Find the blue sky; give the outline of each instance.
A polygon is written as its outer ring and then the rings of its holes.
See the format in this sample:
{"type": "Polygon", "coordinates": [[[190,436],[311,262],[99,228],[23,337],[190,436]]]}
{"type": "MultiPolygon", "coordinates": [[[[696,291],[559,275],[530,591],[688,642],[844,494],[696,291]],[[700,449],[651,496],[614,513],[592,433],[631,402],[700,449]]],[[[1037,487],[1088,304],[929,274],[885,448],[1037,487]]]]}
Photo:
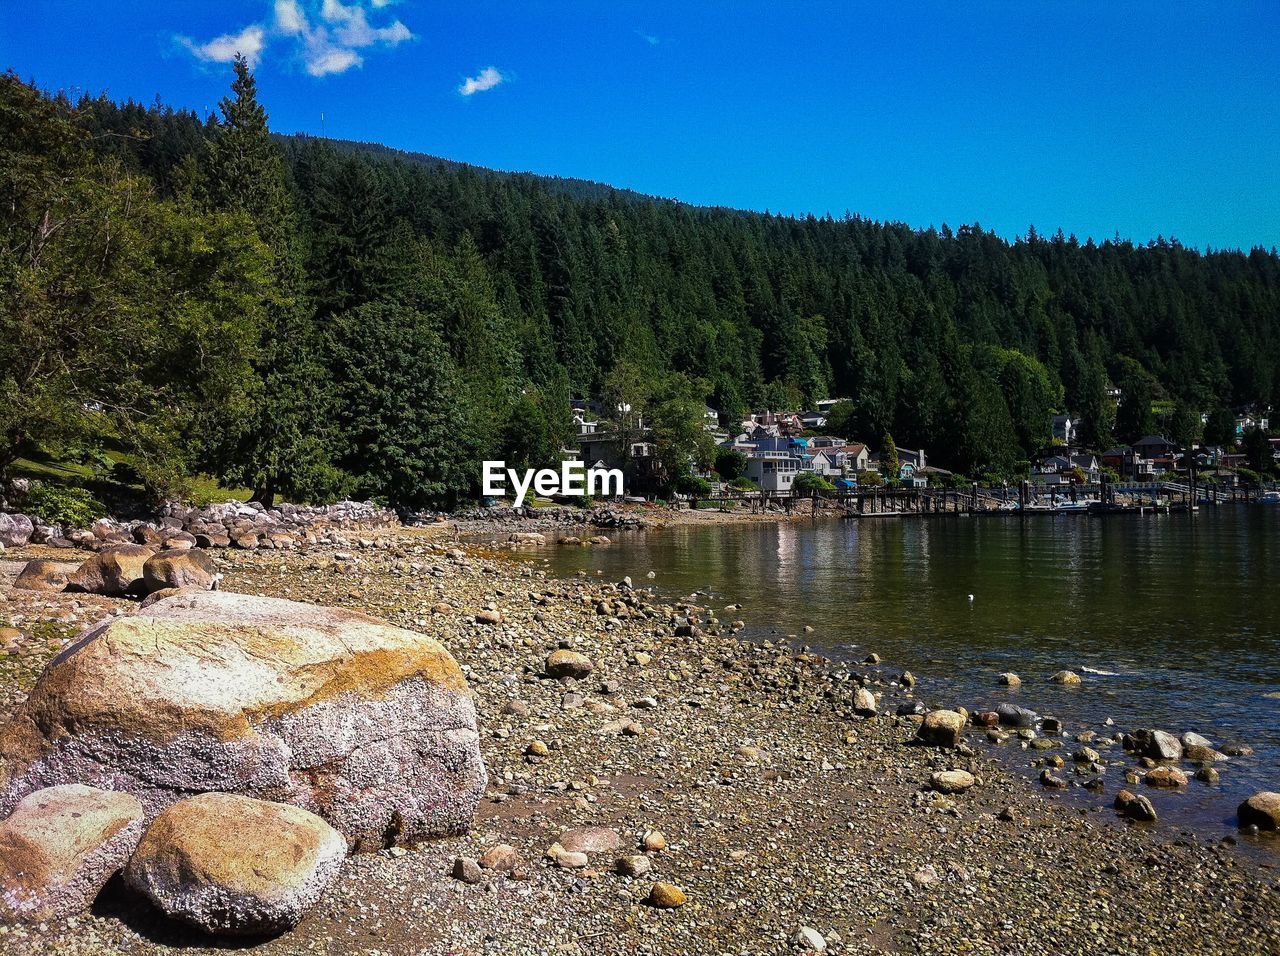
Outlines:
{"type": "Polygon", "coordinates": [[[452,2],[448,0],[252,0],[137,2],[102,0],[0,0],[0,64],[48,88],[89,91],[204,110],[214,106],[228,83],[227,55],[237,46],[255,54],[261,92],[276,130],[321,132],[321,112],[330,136],[375,141],[492,167],[587,178],[692,202],[792,213],[855,213],[922,226],[979,222],[1008,236],[1060,228],[1082,237],[1171,237],[1201,248],[1280,246],[1280,3],[1187,2],[809,3],[794,0],[711,2],[452,2]]]}

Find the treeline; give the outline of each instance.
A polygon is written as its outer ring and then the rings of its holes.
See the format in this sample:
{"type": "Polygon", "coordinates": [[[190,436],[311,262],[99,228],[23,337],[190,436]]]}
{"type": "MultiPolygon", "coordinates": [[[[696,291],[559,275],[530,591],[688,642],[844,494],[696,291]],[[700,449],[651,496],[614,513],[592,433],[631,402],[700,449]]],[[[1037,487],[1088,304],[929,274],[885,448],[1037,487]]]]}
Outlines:
{"type": "Polygon", "coordinates": [[[359,144],[271,136],[250,72],[242,65],[216,120],[155,106],[47,97],[10,75],[0,82],[0,332],[0,470],[30,445],[66,445],[108,435],[134,452],[146,484],[157,494],[180,490],[185,476],[201,471],[252,487],[259,496],[319,500],[353,492],[411,506],[450,505],[476,494],[482,457],[545,465],[569,437],[569,395],[607,397],[606,408],[629,407],[617,429],[627,435],[639,416],[659,425],[660,482],[674,483],[690,454],[703,461],[711,454],[694,423],[705,400],[734,422],[748,408],[800,408],[826,395],[852,399],[837,426],[847,437],[927,447],[931,462],[971,475],[1013,475],[1048,440],[1051,413],[1068,410],[1084,419],[1084,440],[1096,447],[1162,428],[1184,442],[1198,436],[1202,411],[1223,422],[1231,405],[1275,403],[1280,384],[1280,260],[1274,251],[1200,253],[1163,240],[1144,246],[1031,235],[1012,244],[976,226],[923,231],[851,217],[802,219],[696,208],[575,181],[499,173],[359,144]],[[1114,383],[1126,396],[1118,411],[1106,391],[1114,383]]]}

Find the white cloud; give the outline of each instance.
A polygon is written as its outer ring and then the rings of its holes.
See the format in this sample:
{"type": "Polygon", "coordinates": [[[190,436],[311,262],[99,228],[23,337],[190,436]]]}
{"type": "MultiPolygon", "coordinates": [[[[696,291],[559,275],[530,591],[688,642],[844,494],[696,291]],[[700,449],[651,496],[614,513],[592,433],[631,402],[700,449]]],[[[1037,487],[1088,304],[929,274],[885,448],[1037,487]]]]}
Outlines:
{"type": "Polygon", "coordinates": [[[341,73],[351,68],[364,65],[362,57],[354,51],[340,48],[327,48],[308,55],[306,62],[306,69],[309,74],[316,77],[341,73]]]}
{"type": "Polygon", "coordinates": [[[261,26],[251,25],[237,34],[225,34],[200,45],[186,37],[179,37],[180,42],[194,55],[199,59],[206,62],[228,63],[232,61],[237,54],[242,54],[252,66],[257,63],[265,46],[265,32],[261,26]]]}
{"type": "Polygon", "coordinates": [[[309,25],[305,14],[297,0],[276,0],[275,7],[276,26],[283,33],[290,36],[305,35],[309,30],[309,25]]]}
{"type": "Polygon", "coordinates": [[[493,66],[485,67],[477,76],[467,78],[458,88],[458,92],[464,96],[470,96],[478,92],[490,90],[502,83],[507,78],[493,66]]]}
{"type": "Polygon", "coordinates": [[[662,42],[660,36],[645,33],[641,31],[637,31],[637,35],[647,43],[654,46],[658,45],[662,42]]]}
{"type": "MultiPolygon", "coordinates": [[[[344,3],[339,0],[274,0],[274,19],[268,24],[251,24],[239,34],[228,34],[201,45],[184,37],[179,39],[199,59],[210,62],[229,62],[238,50],[256,64],[269,37],[283,37],[294,41],[296,55],[310,75],[318,77],[341,73],[364,64],[363,56],[357,51],[375,48],[391,48],[413,39],[415,35],[398,18],[383,26],[371,24],[362,0],[344,3]]],[[[372,10],[378,10],[388,5],[393,0],[367,0],[372,10]]]]}

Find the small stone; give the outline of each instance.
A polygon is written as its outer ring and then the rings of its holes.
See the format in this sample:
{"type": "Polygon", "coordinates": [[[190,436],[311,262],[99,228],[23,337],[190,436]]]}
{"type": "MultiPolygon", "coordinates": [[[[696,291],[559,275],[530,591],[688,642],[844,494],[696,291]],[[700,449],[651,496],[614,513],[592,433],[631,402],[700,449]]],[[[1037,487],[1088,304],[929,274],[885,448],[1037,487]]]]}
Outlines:
{"type": "Polygon", "coordinates": [[[1117,794],[1114,804],[1115,808],[1123,815],[1131,819],[1143,822],[1154,822],[1157,818],[1156,810],[1150,800],[1146,796],[1136,795],[1127,789],[1123,789],[1117,794]]]}
{"type": "Polygon", "coordinates": [[[1051,676],[1051,681],[1061,685],[1079,685],[1081,681],[1080,675],[1068,670],[1061,670],[1051,676]]]}
{"type": "Polygon", "coordinates": [[[481,867],[475,860],[464,857],[457,857],[454,861],[451,873],[454,878],[464,883],[472,884],[480,883],[483,878],[481,867]]]}
{"type": "Polygon", "coordinates": [[[521,862],[520,856],[516,848],[509,844],[501,843],[490,848],[480,857],[479,866],[500,873],[510,873],[518,868],[521,862]]]}
{"type": "Polygon", "coordinates": [[[642,840],[643,849],[649,852],[657,852],[666,849],[668,845],[667,841],[663,833],[657,830],[652,830],[645,833],[642,840]]]}
{"type": "Polygon", "coordinates": [[[558,843],[567,851],[590,853],[608,852],[622,848],[623,842],[617,831],[607,827],[594,826],[569,829],[560,836],[558,843]]]}
{"type": "Polygon", "coordinates": [[[583,654],[569,650],[561,649],[550,654],[547,658],[545,664],[546,673],[553,678],[567,677],[577,679],[583,678],[590,674],[594,668],[592,661],[583,654]]]}
{"type": "Polygon", "coordinates": [[[546,757],[549,753],[549,749],[546,743],[540,740],[535,740],[527,745],[525,752],[527,756],[542,757],[546,757]]]}
{"type": "Polygon", "coordinates": [[[1042,786],[1046,789],[1066,789],[1069,783],[1064,779],[1053,774],[1050,770],[1046,769],[1041,772],[1039,780],[1042,786]]]}
{"type": "Polygon", "coordinates": [[[929,784],[932,789],[943,794],[956,794],[964,792],[973,787],[975,783],[975,779],[971,773],[963,770],[947,770],[934,772],[930,777],[929,784]]]}
{"type": "Polygon", "coordinates": [[[490,609],[486,609],[477,613],[474,618],[476,623],[492,626],[498,625],[502,623],[503,617],[500,611],[490,609]]]}
{"type": "Polygon", "coordinates": [[[652,885],[648,898],[650,905],[660,909],[673,909],[684,905],[687,899],[686,895],[680,888],[673,884],[665,882],[657,882],[652,885]]]}
{"type": "Polygon", "coordinates": [[[1017,687],[1021,686],[1022,681],[1016,673],[1011,672],[1001,673],[998,679],[1001,685],[1012,687],[1017,687]]]}
{"type": "Polygon", "coordinates": [[[615,864],[615,869],[621,875],[634,878],[642,876],[650,872],[652,868],[652,862],[648,856],[637,854],[619,858],[615,864]]]}
{"type": "Polygon", "coordinates": [[[827,941],[817,930],[811,927],[803,926],[798,929],[793,938],[793,942],[802,949],[811,952],[823,953],[827,951],[827,941]]]}
{"type": "Polygon", "coordinates": [[[872,717],[876,715],[877,711],[877,707],[874,695],[868,688],[859,688],[855,693],[854,702],[854,709],[857,714],[864,717],[872,717]]]}

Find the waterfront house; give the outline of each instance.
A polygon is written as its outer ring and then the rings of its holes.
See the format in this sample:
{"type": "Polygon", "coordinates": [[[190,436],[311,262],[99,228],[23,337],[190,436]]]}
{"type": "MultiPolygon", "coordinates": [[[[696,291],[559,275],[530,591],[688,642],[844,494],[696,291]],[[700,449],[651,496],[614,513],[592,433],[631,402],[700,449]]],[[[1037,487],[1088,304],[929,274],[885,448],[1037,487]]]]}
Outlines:
{"type": "Polygon", "coordinates": [[[1116,471],[1122,481],[1144,481],[1151,480],[1156,472],[1154,461],[1145,457],[1132,446],[1116,446],[1103,452],[1101,458],[1103,465],[1116,471]]]}

